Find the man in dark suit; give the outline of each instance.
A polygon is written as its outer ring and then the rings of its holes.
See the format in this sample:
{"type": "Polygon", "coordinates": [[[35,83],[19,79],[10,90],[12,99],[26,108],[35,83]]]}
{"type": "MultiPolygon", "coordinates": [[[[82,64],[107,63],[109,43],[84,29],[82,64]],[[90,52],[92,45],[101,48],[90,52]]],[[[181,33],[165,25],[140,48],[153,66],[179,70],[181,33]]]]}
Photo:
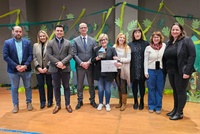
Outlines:
{"type": "Polygon", "coordinates": [[[83,84],[85,76],[86,74],[89,87],[90,99],[89,97],[90,103],[94,108],[97,108],[97,104],[95,102],[95,91],[94,86],[93,71],[92,73],[93,68],[91,62],[92,55],[94,51],[94,47],[96,46],[96,41],[91,37],[87,35],[88,28],[86,23],[81,23],[79,26],[79,31],[81,35],[75,38],[74,41],[74,58],[76,62],[77,78],[78,88],[77,86],[78,96],[78,103],[76,107],[76,109],[80,109],[83,104],[83,84]]]}
{"type": "Polygon", "coordinates": [[[50,72],[52,76],[52,80],[54,89],[54,93],[56,102],[56,106],[54,110],[53,109],[53,114],[57,113],[61,108],[61,90],[60,92],[61,84],[61,80],[64,88],[65,103],[66,109],[70,114],[72,111],[72,109],[70,105],[70,89],[69,85],[70,73],[70,60],[73,56],[73,50],[70,44],[70,41],[64,38],[64,27],[61,25],[57,25],[54,30],[55,36],[55,38],[48,42],[47,49],[47,57],[50,62],[49,68],[49,72],[50,72]]]}
{"type": "Polygon", "coordinates": [[[12,32],[12,33],[14,37],[9,39],[4,42],[3,53],[3,57],[4,59],[7,63],[7,71],[10,79],[11,85],[12,100],[14,107],[12,111],[13,113],[17,113],[19,110],[18,87],[19,89],[20,78],[22,78],[25,89],[27,108],[30,112],[33,109],[32,104],[32,98],[31,79],[31,62],[33,58],[33,55],[31,43],[26,39],[22,38],[23,32],[22,27],[18,26],[14,26],[12,32]]]}

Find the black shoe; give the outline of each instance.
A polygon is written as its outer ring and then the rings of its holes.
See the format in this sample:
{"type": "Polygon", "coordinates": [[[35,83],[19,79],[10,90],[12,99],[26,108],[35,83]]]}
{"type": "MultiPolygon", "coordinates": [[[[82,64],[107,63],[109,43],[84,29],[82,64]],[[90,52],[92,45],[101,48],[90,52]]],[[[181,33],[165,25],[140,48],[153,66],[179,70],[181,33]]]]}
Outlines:
{"type": "Polygon", "coordinates": [[[77,103],[79,104],[77,104],[75,109],[77,110],[81,108],[82,105],[83,107],[83,102],[81,101],[79,102],[77,103]]]}
{"type": "Polygon", "coordinates": [[[90,102],[90,104],[95,108],[97,108],[97,103],[96,105],[95,101],[90,102]]]}
{"type": "Polygon", "coordinates": [[[169,119],[172,120],[178,120],[183,118],[183,113],[175,112],[177,113],[173,116],[170,116],[169,119]]]}
{"type": "Polygon", "coordinates": [[[139,108],[139,110],[143,110],[144,108],[144,103],[140,103],[139,108]]]}
{"type": "Polygon", "coordinates": [[[47,107],[49,108],[52,107],[53,103],[48,103],[47,107]]]}
{"type": "Polygon", "coordinates": [[[40,109],[43,109],[46,105],[45,104],[41,104],[40,107],[40,109]]]}
{"type": "Polygon", "coordinates": [[[170,112],[165,115],[167,116],[174,116],[176,113],[176,109],[175,108],[170,112]]]}
{"type": "Polygon", "coordinates": [[[134,110],[138,109],[138,102],[135,102],[133,106],[133,109],[136,109],[134,110]]]}

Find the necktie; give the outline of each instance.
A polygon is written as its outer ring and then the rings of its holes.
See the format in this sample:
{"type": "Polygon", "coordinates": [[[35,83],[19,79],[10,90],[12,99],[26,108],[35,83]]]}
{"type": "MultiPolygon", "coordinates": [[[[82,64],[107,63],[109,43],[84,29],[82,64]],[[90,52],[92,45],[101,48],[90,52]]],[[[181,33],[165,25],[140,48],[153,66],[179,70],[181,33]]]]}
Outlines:
{"type": "Polygon", "coordinates": [[[83,37],[83,40],[85,51],[87,47],[86,44],[86,39],[87,38],[83,37]]]}
{"type": "Polygon", "coordinates": [[[61,40],[59,40],[58,43],[58,47],[60,50],[61,46],[61,40]]]}

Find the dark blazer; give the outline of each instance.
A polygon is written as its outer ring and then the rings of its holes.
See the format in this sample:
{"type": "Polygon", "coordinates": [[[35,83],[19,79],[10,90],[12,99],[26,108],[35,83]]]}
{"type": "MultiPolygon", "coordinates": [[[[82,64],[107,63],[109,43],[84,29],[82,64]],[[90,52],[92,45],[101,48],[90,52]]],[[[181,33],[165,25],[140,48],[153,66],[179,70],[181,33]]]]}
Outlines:
{"type": "Polygon", "coordinates": [[[107,46],[106,53],[106,58],[102,59],[97,61],[96,58],[98,56],[98,52],[101,47],[102,46],[95,48],[94,53],[92,59],[92,63],[94,63],[94,78],[95,80],[99,80],[99,78],[102,74],[103,76],[104,74],[106,81],[113,81],[115,77],[116,73],[114,72],[107,72],[101,73],[101,60],[113,60],[113,56],[117,56],[117,53],[114,47],[107,46]]]}
{"type": "Polygon", "coordinates": [[[144,73],[144,52],[147,45],[148,47],[149,43],[147,41],[141,40],[134,40],[136,41],[129,42],[128,45],[130,46],[131,50],[131,55],[130,70],[130,75],[131,81],[134,81],[136,72],[135,71],[135,62],[134,58],[135,59],[134,53],[133,49],[134,51],[134,45],[138,44],[137,43],[141,45],[141,54],[140,52],[141,60],[142,68],[140,73],[141,75],[141,79],[146,79],[144,73]]]}
{"type": "MultiPolygon", "coordinates": [[[[190,75],[195,71],[194,66],[195,59],[196,57],[196,53],[194,44],[190,37],[185,37],[179,40],[177,40],[177,62],[178,70],[180,74],[185,74],[190,75]]],[[[166,48],[167,49],[170,43],[170,41],[169,41],[165,44],[167,45],[166,48]]],[[[164,63],[164,70],[166,70],[165,63],[165,59],[163,59],[164,63]]]]}
{"type": "MultiPolygon", "coordinates": [[[[3,52],[3,56],[4,60],[8,63],[7,66],[7,72],[10,73],[14,73],[18,72],[16,68],[17,65],[19,65],[19,63],[17,51],[15,44],[15,39],[13,38],[11,38],[7,40],[4,43],[3,52]]],[[[22,38],[22,46],[23,52],[22,61],[21,65],[26,65],[27,67],[26,71],[28,72],[31,71],[31,62],[33,58],[33,53],[31,44],[29,40],[22,38]]]]}
{"type": "Polygon", "coordinates": [[[76,62],[76,68],[79,69],[83,68],[79,65],[83,62],[87,62],[87,61],[91,62],[91,60],[94,50],[95,45],[96,47],[96,41],[94,40],[95,39],[89,36],[87,36],[87,49],[85,50],[82,38],[83,37],[79,36],[75,38],[74,41],[73,48],[74,46],[74,59],[76,62]]]}
{"type": "Polygon", "coordinates": [[[60,50],[58,46],[58,42],[55,38],[48,42],[46,53],[47,57],[47,58],[50,62],[49,66],[49,70],[47,70],[51,73],[55,73],[60,69],[56,67],[56,63],[60,61],[67,67],[61,71],[66,72],[70,72],[70,61],[74,54],[73,49],[74,48],[70,45],[70,41],[64,38],[63,39],[61,43],[61,47],[60,50]]]}

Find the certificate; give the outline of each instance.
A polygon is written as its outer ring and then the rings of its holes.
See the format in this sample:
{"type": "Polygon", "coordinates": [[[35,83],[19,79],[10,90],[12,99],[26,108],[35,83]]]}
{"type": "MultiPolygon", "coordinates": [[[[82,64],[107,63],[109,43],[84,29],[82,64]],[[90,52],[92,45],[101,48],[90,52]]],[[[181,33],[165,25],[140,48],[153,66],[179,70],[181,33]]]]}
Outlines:
{"type": "Polygon", "coordinates": [[[114,63],[118,61],[116,60],[101,60],[101,72],[117,72],[117,68],[114,63]]]}

